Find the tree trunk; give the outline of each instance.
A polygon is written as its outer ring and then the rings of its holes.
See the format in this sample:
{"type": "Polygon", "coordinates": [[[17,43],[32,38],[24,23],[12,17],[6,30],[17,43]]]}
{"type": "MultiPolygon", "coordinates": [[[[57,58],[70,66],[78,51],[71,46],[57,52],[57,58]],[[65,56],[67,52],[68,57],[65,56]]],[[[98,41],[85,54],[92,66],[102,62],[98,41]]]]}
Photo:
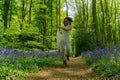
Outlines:
{"type": "Polygon", "coordinates": [[[12,7],[13,3],[12,5],[13,1],[11,1],[10,4],[10,13],[9,24],[9,28],[11,26],[12,14],[12,7]]]}
{"type": "Polygon", "coordinates": [[[118,34],[120,34],[120,24],[119,26],[120,19],[117,19],[117,2],[116,0],[114,4],[115,6],[115,16],[114,21],[115,19],[115,25],[114,36],[113,35],[114,39],[114,44],[117,45],[118,40],[116,40],[120,37],[117,38],[118,34]],[[117,25],[116,20],[118,20],[118,26],[117,25]],[[116,28],[118,27],[118,29],[116,28]],[[117,31],[118,31],[118,32],[117,33],[117,31]]]}
{"type": "Polygon", "coordinates": [[[65,0],[66,6],[66,16],[68,16],[68,12],[69,10],[67,0],[65,0]]]}
{"type": "Polygon", "coordinates": [[[86,16],[87,17],[86,22],[86,31],[88,31],[88,27],[87,29],[88,26],[88,22],[89,16],[88,7],[89,9],[88,3],[89,5],[88,0],[87,1],[86,12],[87,13],[86,16]]]}
{"type": "Polygon", "coordinates": [[[53,5],[52,7],[53,3],[52,1],[54,0],[51,0],[51,10],[50,8],[51,12],[50,16],[51,18],[51,48],[52,46],[53,33],[53,15],[52,17],[53,14],[53,10],[52,12],[53,8],[53,5]]]}
{"type": "Polygon", "coordinates": [[[111,28],[110,21],[109,8],[109,2],[108,4],[107,0],[104,0],[106,5],[105,6],[105,10],[106,22],[106,30],[107,34],[106,32],[107,36],[107,41],[109,45],[111,41],[111,28]]]}
{"type": "MultiPolygon", "coordinates": [[[[46,33],[47,23],[47,19],[46,14],[47,16],[47,11],[45,7],[44,12],[44,25],[43,38],[43,51],[45,51],[45,45],[46,37],[46,33]]],[[[44,5],[47,5],[47,1],[45,0],[44,1],[44,5]]]]}
{"type": "Polygon", "coordinates": [[[31,24],[31,14],[32,4],[32,0],[30,0],[30,4],[29,13],[29,24],[31,24]]]}
{"type": "Polygon", "coordinates": [[[61,27],[61,13],[60,8],[61,10],[60,6],[61,8],[60,4],[60,0],[59,1],[59,24],[61,27]]]}
{"type": "Polygon", "coordinates": [[[81,7],[78,5],[80,5],[80,1],[82,0],[75,0],[77,10],[78,14],[78,22],[80,26],[81,24],[81,7]]]}
{"type": "Polygon", "coordinates": [[[105,31],[105,22],[104,11],[103,4],[102,0],[100,0],[101,9],[102,13],[102,28],[101,26],[102,30],[101,28],[102,38],[102,44],[104,45],[106,40],[105,31]]]}
{"type": "Polygon", "coordinates": [[[4,8],[3,17],[4,25],[4,29],[6,29],[7,28],[8,20],[9,8],[10,4],[10,0],[4,0],[4,8]]]}
{"type": "Polygon", "coordinates": [[[57,27],[59,23],[58,20],[58,1],[56,1],[56,25],[57,27]]]}
{"type": "Polygon", "coordinates": [[[85,11],[86,13],[85,8],[85,4],[83,0],[82,1],[82,25],[85,30],[86,30],[86,23],[85,25],[86,21],[86,16],[85,11]]]}
{"type": "Polygon", "coordinates": [[[92,10],[93,22],[93,29],[96,36],[95,35],[96,39],[96,43],[98,47],[99,45],[99,37],[98,33],[99,35],[98,24],[97,19],[96,6],[96,0],[92,0],[92,10]]]}
{"type": "Polygon", "coordinates": [[[24,10],[25,6],[25,2],[26,1],[22,0],[22,19],[21,17],[22,21],[23,22],[25,14],[24,10]]]}
{"type": "Polygon", "coordinates": [[[25,0],[22,0],[22,7],[21,12],[22,10],[21,16],[20,25],[20,29],[22,29],[23,28],[23,24],[26,13],[25,15],[25,0]]]}

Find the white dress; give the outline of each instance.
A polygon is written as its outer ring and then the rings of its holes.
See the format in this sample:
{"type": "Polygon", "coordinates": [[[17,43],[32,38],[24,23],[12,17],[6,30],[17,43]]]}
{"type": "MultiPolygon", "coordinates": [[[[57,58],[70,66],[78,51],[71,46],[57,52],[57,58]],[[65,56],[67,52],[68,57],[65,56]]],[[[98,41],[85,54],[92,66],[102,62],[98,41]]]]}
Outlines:
{"type": "MultiPolygon", "coordinates": [[[[57,40],[58,50],[59,48],[61,53],[63,48],[65,51],[65,55],[67,51],[68,49],[71,53],[71,50],[72,52],[70,42],[70,38],[69,38],[71,30],[68,31],[62,30],[62,35],[57,29],[57,40]],[[63,45],[60,44],[63,43],[64,44],[64,48],[63,45]]],[[[67,27],[69,26],[65,26],[65,28],[67,27]]]]}

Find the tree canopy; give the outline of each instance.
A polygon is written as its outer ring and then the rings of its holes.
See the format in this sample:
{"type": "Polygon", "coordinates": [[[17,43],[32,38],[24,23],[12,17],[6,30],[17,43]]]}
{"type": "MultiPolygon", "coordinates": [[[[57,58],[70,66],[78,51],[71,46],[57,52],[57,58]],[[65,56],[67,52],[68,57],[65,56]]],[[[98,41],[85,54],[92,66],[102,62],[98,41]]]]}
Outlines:
{"type": "Polygon", "coordinates": [[[62,27],[62,21],[64,17],[69,16],[73,17],[74,21],[72,25],[73,27],[71,39],[72,43],[73,53],[76,56],[80,55],[80,53],[87,50],[91,50],[97,48],[102,48],[108,46],[116,45],[116,46],[120,44],[120,37],[119,35],[120,31],[119,27],[120,15],[120,4],[119,6],[120,1],[118,0],[0,0],[0,36],[0,43],[2,47],[6,48],[10,48],[28,50],[34,50],[34,49],[46,51],[47,50],[52,50],[56,49],[56,25],[61,25],[62,27]]]}

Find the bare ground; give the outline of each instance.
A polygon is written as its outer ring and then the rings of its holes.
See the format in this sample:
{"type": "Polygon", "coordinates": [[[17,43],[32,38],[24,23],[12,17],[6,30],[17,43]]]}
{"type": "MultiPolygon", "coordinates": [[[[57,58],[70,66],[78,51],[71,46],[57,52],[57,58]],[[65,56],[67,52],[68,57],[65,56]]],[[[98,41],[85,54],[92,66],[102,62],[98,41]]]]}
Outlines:
{"type": "Polygon", "coordinates": [[[99,78],[90,68],[85,62],[85,61],[80,58],[81,57],[73,58],[71,57],[69,61],[68,62],[68,66],[66,67],[62,67],[62,64],[56,67],[52,68],[46,68],[41,71],[40,71],[37,73],[32,73],[25,79],[28,80],[100,80],[99,78]]]}

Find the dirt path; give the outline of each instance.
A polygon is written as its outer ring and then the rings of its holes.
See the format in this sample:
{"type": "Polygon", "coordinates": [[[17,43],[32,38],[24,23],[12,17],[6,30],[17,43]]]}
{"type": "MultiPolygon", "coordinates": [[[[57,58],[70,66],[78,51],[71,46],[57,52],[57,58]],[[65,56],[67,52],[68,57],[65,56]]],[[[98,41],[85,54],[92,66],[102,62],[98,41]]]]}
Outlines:
{"type": "Polygon", "coordinates": [[[48,68],[41,71],[37,73],[32,74],[29,76],[28,77],[26,80],[99,80],[97,76],[96,76],[94,72],[92,72],[92,71],[88,65],[79,57],[75,58],[70,58],[70,61],[68,61],[68,67],[64,68],[60,66],[58,66],[54,68],[48,68]]]}

